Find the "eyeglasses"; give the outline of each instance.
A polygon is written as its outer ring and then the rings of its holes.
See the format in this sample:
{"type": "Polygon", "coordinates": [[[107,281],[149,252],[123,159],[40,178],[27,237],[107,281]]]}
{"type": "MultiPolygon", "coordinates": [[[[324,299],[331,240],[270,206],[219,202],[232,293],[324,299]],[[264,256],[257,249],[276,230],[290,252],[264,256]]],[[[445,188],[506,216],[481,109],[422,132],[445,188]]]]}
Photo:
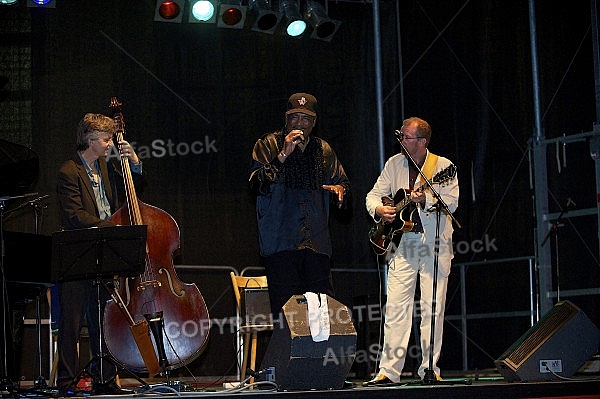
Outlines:
{"type": "Polygon", "coordinates": [[[407,137],[404,133],[400,132],[400,134],[397,134],[397,137],[401,140],[416,140],[424,138],[424,137],[419,136],[415,137],[407,137]]]}

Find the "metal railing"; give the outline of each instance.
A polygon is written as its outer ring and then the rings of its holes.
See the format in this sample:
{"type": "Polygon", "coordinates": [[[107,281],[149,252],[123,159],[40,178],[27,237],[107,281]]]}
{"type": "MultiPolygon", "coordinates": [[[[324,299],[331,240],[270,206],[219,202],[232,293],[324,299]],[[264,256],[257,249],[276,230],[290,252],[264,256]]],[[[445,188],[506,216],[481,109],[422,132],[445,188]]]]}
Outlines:
{"type": "Polygon", "coordinates": [[[538,300],[535,271],[535,258],[532,256],[526,256],[476,262],[458,263],[454,263],[451,267],[459,269],[460,283],[460,313],[456,315],[445,315],[445,320],[460,320],[460,328],[462,352],[462,363],[463,371],[468,370],[468,338],[467,321],[477,319],[485,319],[529,316],[531,327],[539,320],[538,307],[539,305],[538,300]],[[516,262],[527,262],[529,270],[529,285],[530,309],[500,312],[495,312],[477,313],[469,314],[467,307],[467,286],[466,279],[468,268],[475,267],[506,264],[509,263],[513,264],[516,262]]]}
{"type": "MultiPolygon", "coordinates": [[[[462,364],[463,370],[468,370],[468,353],[467,349],[468,341],[468,333],[467,324],[468,320],[517,317],[529,317],[532,327],[539,319],[539,302],[536,290],[535,260],[534,256],[525,256],[476,262],[454,263],[451,267],[458,269],[460,293],[460,312],[456,314],[446,314],[444,319],[449,321],[458,320],[460,325],[459,332],[461,336],[462,356],[462,364]],[[468,298],[467,275],[470,268],[476,267],[519,263],[523,262],[527,264],[529,277],[529,310],[504,311],[480,313],[469,313],[467,306],[468,298]]],[[[235,267],[225,266],[177,265],[176,269],[201,271],[206,270],[214,271],[219,269],[228,274],[231,270],[238,275],[245,275],[255,273],[264,274],[264,268],[257,266],[248,266],[239,269],[235,267]]],[[[367,269],[333,268],[331,273],[381,273],[380,268],[367,269]]],[[[385,275],[382,284],[386,283],[385,275]]]]}

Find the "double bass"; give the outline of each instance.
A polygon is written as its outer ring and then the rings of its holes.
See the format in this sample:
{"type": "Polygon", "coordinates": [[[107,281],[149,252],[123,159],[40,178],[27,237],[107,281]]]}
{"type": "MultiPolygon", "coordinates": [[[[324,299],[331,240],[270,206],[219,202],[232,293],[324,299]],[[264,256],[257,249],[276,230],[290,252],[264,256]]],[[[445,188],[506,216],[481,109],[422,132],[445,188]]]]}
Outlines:
{"type": "MultiPolygon", "coordinates": [[[[210,323],[207,306],[196,284],[183,283],[178,277],[172,262],[173,253],[180,246],[180,234],[178,225],[171,215],[163,210],[140,201],[136,194],[128,158],[121,156],[121,163],[125,185],[126,203],[111,216],[110,220],[119,225],[147,225],[147,233],[145,269],[139,276],[118,279],[114,288],[115,294],[105,305],[103,330],[108,351],[117,362],[133,371],[144,372],[148,370],[129,328],[131,321],[124,317],[124,310],[131,315],[134,322],[147,320],[154,339],[153,343],[161,369],[165,372],[188,364],[201,354],[208,340],[210,323]],[[115,297],[123,302],[118,303],[115,297]]],[[[113,96],[110,106],[117,128],[117,141],[123,140],[124,125],[120,102],[113,96]]]]}

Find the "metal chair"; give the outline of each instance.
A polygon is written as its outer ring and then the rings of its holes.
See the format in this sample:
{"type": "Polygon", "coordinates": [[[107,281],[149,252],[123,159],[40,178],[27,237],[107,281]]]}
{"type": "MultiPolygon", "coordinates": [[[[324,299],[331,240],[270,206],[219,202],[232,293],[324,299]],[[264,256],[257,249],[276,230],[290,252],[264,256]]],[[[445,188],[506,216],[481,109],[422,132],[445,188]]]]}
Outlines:
{"type": "MultiPolygon", "coordinates": [[[[257,346],[258,338],[258,332],[272,330],[273,328],[272,322],[265,324],[250,324],[247,319],[242,319],[239,331],[243,338],[243,353],[241,375],[242,382],[246,377],[246,371],[248,364],[248,352],[250,352],[250,369],[255,371],[256,363],[257,346]]],[[[268,288],[267,276],[237,276],[234,272],[230,272],[234,292],[238,311],[241,316],[244,316],[243,302],[242,300],[243,290],[249,288],[268,288]]],[[[254,381],[253,377],[248,381],[251,385],[254,381]]],[[[270,321],[270,313],[266,315],[270,321]]]]}

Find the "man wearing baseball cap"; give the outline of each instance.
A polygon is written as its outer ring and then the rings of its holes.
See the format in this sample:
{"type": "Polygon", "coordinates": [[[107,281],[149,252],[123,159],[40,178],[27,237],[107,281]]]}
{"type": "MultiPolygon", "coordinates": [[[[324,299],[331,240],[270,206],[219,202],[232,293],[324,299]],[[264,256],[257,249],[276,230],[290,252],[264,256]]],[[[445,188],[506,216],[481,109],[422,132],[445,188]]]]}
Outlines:
{"type": "Polygon", "coordinates": [[[313,95],[306,93],[295,93],[289,97],[285,114],[285,124],[282,129],[265,135],[255,143],[252,155],[253,161],[249,178],[251,190],[257,195],[256,203],[260,249],[266,271],[273,318],[278,317],[284,304],[294,295],[312,292],[333,295],[333,288],[331,283],[330,262],[332,250],[329,228],[330,210],[348,207],[350,184],[342,166],[331,146],[322,138],[312,135],[317,120],[317,100],[313,95]]]}

